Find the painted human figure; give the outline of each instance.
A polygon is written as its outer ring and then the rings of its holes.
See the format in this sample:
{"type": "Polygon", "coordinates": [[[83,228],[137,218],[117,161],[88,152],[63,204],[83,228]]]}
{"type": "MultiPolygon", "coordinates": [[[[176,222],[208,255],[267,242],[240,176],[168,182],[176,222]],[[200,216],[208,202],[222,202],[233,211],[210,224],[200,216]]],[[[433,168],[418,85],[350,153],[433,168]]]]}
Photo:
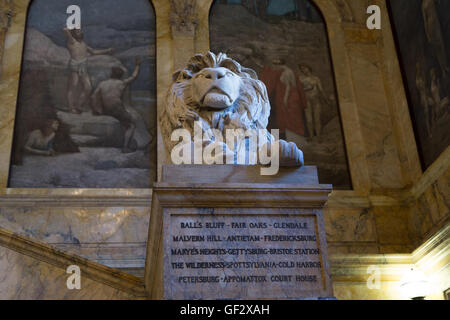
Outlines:
{"type": "Polygon", "coordinates": [[[320,136],[322,130],[321,117],[321,113],[323,105],[327,104],[328,102],[322,86],[321,80],[316,76],[312,74],[312,70],[309,66],[303,65],[298,65],[301,73],[299,77],[303,86],[305,92],[307,104],[307,108],[305,109],[305,113],[307,121],[307,125],[309,132],[309,136],[320,136]]]}
{"type": "Polygon", "coordinates": [[[135,122],[131,114],[125,108],[122,97],[124,92],[128,85],[136,79],[139,73],[141,62],[139,58],[136,58],[136,68],[131,76],[123,80],[121,79],[124,73],[123,68],[114,67],[112,70],[110,79],[100,82],[93,94],[91,98],[92,113],[97,115],[102,114],[111,116],[117,119],[125,129],[125,133],[124,142],[122,150],[123,153],[129,153],[135,151],[130,147],[130,143],[136,128],[135,122]]]}
{"type": "Polygon", "coordinates": [[[55,137],[57,131],[59,127],[59,121],[55,119],[50,119],[52,120],[47,120],[42,128],[32,131],[29,135],[24,147],[25,151],[31,154],[40,155],[51,156],[56,154],[53,148],[53,144],[55,137]]]}
{"type": "Polygon", "coordinates": [[[422,0],[422,11],[426,36],[429,43],[432,47],[435,53],[439,63],[444,78],[449,71],[448,60],[445,45],[442,34],[441,29],[441,24],[438,16],[438,12],[434,0],[422,0]]]}
{"type": "Polygon", "coordinates": [[[92,90],[92,84],[88,73],[87,62],[89,55],[94,55],[111,54],[113,50],[112,48],[101,50],[96,50],[88,46],[83,40],[83,33],[81,29],[71,29],[65,28],[64,31],[67,41],[67,47],[71,56],[69,64],[69,68],[70,72],[68,88],[68,101],[69,109],[74,113],[81,113],[81,106],[86,102],[87,102],[92,90]]]}
{"type": "Polygon", "coordinates": [[[419,96],[420,102],[424,112],[426,128],[427,133],[430,137],[432,135],[431,128],[431,118],[432,120],[431,113],[432,113],[431,109],[431,105],[429,97],[427,90],[426,81],[424,75],[422,66],[420,62],[416,62],[416,77],[415,81],[419,96]]]}
{"type": "Polygon", "coordinates": [[[277,69],[281,71],[280,81],[285,85],[285,92],[283,98],[283,103],[284,107],[288,107],[288,100],[290,96],[291,90],[293,90],[296,86],[296,78],[294,73],[292,69],[291,69],[282,62],[281,63],[277,63],[275,64],[277,69]]]}
{"type": "Polygon", "coordinates": [[[266,85],[269,98],[274,112],[273,113],[275,120],[271,125],[272,129],[280,129],[280,137],[284,138],[286,133],[286,129],[301,136],[305,136],[305,126],[303,114],[303,109],[306,108],[306,99],[302,84],[292,69],[288,67],[283,59],[274,59],[271,66],[266,66],[260,71],[259,78],[266,85]]]}

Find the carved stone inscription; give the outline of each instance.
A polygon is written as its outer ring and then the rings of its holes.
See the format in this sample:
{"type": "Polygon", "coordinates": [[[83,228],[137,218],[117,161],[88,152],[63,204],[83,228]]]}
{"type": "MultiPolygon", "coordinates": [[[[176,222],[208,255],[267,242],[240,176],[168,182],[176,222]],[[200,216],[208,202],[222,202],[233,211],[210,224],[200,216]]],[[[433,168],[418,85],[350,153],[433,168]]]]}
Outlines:
{"type": "Polygon", "coordinates": [[[325,285],[323,259],[317,227],[317,218],[314,214],[298,215],[247,215],[243,214],[233,215],[171,215],[166,227],[169,231],[165,239],[165,294],[167,299],[200,299],[295,298],[319,296],[325,285]]]}

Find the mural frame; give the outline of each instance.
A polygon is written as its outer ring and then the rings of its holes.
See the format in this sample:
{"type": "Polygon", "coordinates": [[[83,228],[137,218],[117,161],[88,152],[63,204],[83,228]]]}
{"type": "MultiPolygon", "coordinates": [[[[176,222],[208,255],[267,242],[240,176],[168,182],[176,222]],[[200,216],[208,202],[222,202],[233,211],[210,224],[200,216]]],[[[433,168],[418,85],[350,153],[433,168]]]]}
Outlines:
{"type": "MultiPolygon", "coordinates": [[[[345,163],[347,167],[347,172],[349,180],[349,184],[350,188],[338,188],[334,190],[343,191],[350,191],[354,190],[349,161],[347,147],[343,126],[343,121],[341,112],[341,108],[339,104],[339,100],[338,98],[336,111],[338,115],[340,127],[340,132],[342,137],[343,147],[343,152],[345,156],[345,163]]],[[[308,0],[312,5],[316,6],[316,9],[319,13],[323,19],[323,23],[325,26],[325,34],[327,45],[327,51],[330,62],[330,75],[332,76],[333,92],[336,97],[338,96],[337,84],[334,65],[331,53],[329,34],[326,22],[320,9],[317,5],[315,0],[308,0]]],[[[341,7],[338,7],[340,16],[349,21],[353,21],[353,14],[350,8],[347,3],[343,0],[341,7]]],[[[210,15],[213,6],[216,1],[218,2],[221,0],[212,0],[210,11],[210,15]]],[[[315,163],[311,162],[311,165],[316,165],[315,163]]],[[[269,122],[270,125],[270,119],[269,122]]]]}
{"type": "MultiPolygon", "coordinates": [[[[1,68],[0,79],[0,98],[3,102],[0,106],[0,111],[3,115],[0,122],[0,195],[7,195],[13,198],[26,199],[30,196],[56,198],[78,198],[115,197],[119,199],[133,199],[151,198],[152,188],[53,188],[9,188],[8,184],[10,172],[10,164],[13,148],[13,140],[15,125],[15,120],[23,56],[26,29],[28,13],[32,0],[0,0],[11,13],[10,23],[5,32],[3,52],[0,52],[0,64],[1,68]]],[[[155,26],[161,23],[157,18],[167,16],[171,7],[162,5],[163,1],[157,0],[146,0],[152,5],[156,20],[155,26]]],[[[159,61],[160,56],[158,50],[158,30],[156,30],[156,82],[158,87],[158,72],[160,65],[168,62],[159,61]]],[[[157,106],[160,99],[157,94],[157,106]]],[[[0,4],[0,10],[4,8],[0,4]]],[[[144,204],[148,206],[148,200],[144,204]]],[[[158,155],[156,155],[157,160],[158,164],[158,155]]]]}
{"type": "MultiPolygon", "coordinates": [[[[346,155],[352,189],[347,191],[366,189],[365,185],[369,182],[369,177],[365,163],[361,158],[362,153],[359,144],[362,144],[363,140],[361,133],[350,128],[348,124],[357,122],[358,117],[356,105],[356,101],[352,88],[346,85],[352,82],[351,72],[347,54],[344,49],[346,36],[345,31],[341,26],[342,20],[341,12],[334,2],[325,0],[309,0],[315,5],[322,15],[324,20],[329,48],[331,66],[335,85],[338,104],[338,111],[340,118],[345,151],[346,155]],[[335,63],[335,61],[341,61],[341,63],[335,63]]],[[[209,2],[208,11],[208,18],[212,7],[214,0],[206,0],[209,2]]],[[[351,12],[347,12],[346,16],[351,20],[353,19],[351,12]]],[[[209,46],[210,41],[208,32],[208,44],[209,46]]],[[[209,29],[209,18],[208,20],[208,31],[209,29]]]]}

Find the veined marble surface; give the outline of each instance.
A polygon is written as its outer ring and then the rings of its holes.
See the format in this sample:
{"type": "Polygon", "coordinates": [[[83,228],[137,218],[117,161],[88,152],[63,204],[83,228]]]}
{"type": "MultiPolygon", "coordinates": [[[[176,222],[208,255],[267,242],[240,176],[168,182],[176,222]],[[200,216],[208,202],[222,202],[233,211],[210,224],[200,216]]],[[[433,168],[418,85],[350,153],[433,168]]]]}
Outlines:
{"type": "Polygon", "coordinates": [[[81,256],[111,267],[122,269],[143,267],[144,263],[150,213],[150,208],[145,207],[123,208],[112,207],[100,208],[66,208],[62,207],[36,208],[0,208],[0,226],[18,234],[32,237],[66,251],[75,253],[81,256]]]}
{"type": "Polygon", "coordinates": [[[88,300],[99,299],[134,299],[135,297],[129,294],[97,282],[85,277],[81,274],[81,290],[69,290],[66,283],[69,276],[64,270],[0,246],[0,300],[33,300],[37,299],[41,300],[48,299],[56,300],[63,299],[88,300]]]}
{"type": "Polygon", "coordinates": [[[115,207],[105,208],[41,208],[0,208],[0,225],[4,228],[23,235],[31,236],[48,243],[84,243],[107,242],[146,242],[147,238],[148,221],[150,214],[150,208],[119,208],[115,207]]]}
{"type": "Polygon", "coordinates": [[[368,209],[361,209],[357,208],[349,209],[344,208],[342,209],[334,209],[326,208],[324,212],[325,225],[327,233],[327,241],[331,242],[336,241],[376,241],[376,238],[373,221],[373,212],[368,209]]]}
{"type": "Polygon", "coordinates": [[[444,224],[449,219],[450,213],[450,166],[444,174],[439,178],[429,187],[426,190],[416,201],[417,205],[411,213],[411,222],[420,232],[420,237],[419,241],[425,239],[431,235],[444,224]]]}

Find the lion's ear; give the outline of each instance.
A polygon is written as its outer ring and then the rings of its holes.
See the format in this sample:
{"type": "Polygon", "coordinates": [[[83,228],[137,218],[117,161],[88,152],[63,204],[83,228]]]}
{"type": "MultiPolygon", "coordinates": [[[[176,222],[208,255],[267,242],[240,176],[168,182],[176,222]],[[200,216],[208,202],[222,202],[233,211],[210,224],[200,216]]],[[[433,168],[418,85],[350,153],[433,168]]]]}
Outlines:
{"type": "Polygon", "coordinates": [[[179,70],[175,72],[172,76],[172,81],[175,82],[191,79],[192,77],[192,76],[188,70],[184,69],[185,70],[179,70]]]}

